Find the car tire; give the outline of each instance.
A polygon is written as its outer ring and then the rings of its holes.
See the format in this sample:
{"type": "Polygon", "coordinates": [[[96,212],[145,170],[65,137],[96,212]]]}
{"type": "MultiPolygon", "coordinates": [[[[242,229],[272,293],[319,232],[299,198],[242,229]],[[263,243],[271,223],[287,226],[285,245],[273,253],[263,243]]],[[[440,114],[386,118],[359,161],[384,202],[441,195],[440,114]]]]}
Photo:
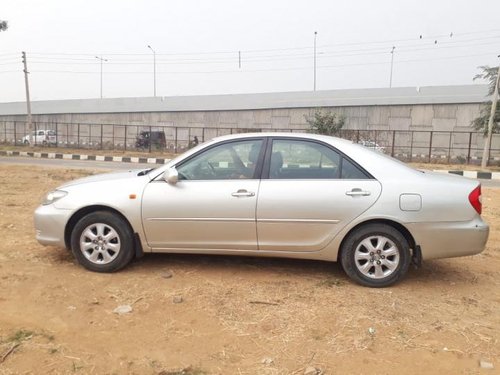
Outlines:
{"type": "Polygon", "coordinates": [[[27,140],[25,140],[23,141],[24,145],[28,145],[29,143],[29,141],[27,140]]]}
{"type": "Polygon", "coordinates": [[[132,230],[127,222],[117,215],[106,211],[98,211],[89,214],[80,219],[75,226],[71,235],[71,245],[72,253],[80,264],[91,271],[107,273],[117,271],[123,268],[132,260],[134,253],[134,242],[132,230]]]}
{"type": "Polygon", "coordinates": [[[404,277],[408,270],[411,260],[411,254],[408,242],[404,236],[397,230],[391,226],[384,224],[370,224],[361,227],[350,233],[343,243],[341,250],[340,259],[341,264],[344,270],[349,277],[360,285],[371,287],[386,287],[394,284],[398,282],[404,277]]]}

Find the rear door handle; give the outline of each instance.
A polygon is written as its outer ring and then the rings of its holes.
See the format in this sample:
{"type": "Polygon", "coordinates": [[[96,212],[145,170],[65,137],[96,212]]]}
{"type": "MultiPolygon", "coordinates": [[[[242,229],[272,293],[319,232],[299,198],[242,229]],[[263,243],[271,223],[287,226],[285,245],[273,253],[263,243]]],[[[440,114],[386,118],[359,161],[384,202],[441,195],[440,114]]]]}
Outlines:
{"type": "Polygon", "coordinates": [[[368,191],[364,191],[358,188],[354,188],[350,191],[348,191],[347,190],[346,195],[351,196],[367,196],[371,195],[371,192],[368,191]]]}
{"type": "Polygon", "coordinates": [[[240,189],[237,191],[232,193],[231,195],[234,197],[248,197],[255,196],[255,194],[254,192],[250,192],[244,189],[240,189]]]}

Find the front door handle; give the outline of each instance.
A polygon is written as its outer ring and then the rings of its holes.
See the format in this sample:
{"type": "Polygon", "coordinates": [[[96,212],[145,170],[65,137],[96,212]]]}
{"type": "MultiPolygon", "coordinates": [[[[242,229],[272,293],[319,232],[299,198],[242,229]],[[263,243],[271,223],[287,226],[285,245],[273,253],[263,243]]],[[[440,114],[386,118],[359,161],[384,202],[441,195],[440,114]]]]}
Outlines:
{"type": "Polygon", "coordinates": [[[232,193],[231,195],[234,197],[248,197],[255,196],[255,194],[254,192],[250,192],[244,189],[240,189],[237,191],[232,193]]]}
{"type": "Polygon", "coordinates": [[[354,188],[350,191],[348,191],[347,190],[346,195],[351,196],[367,196],[371,195],[371,192],[367,191],[364,191],[359,188],[354,188]]]}

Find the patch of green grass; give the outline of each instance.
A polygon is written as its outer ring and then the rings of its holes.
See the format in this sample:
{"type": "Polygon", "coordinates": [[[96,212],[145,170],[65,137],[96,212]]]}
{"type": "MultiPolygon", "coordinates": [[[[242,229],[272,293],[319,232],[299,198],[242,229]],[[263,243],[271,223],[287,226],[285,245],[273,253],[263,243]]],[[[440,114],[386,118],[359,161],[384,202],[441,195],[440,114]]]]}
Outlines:
{"type": "Polygon", "coordinates": [[[44,332],[38,333],[34,331],[23,329],[19,329],[13,333],[5,339],[0,339],[0,343],[20,343],[29,340],[35,336],[42,337],[51,342],[55,341],[55,336],[44,332]]]}
{"type": "Polygon", "coordinates": [[[31,338],[36,334],[32,331],[22,329],[17,331],[13,334],[7,338],[6,342],[20,342],[31,339],[31,338]]]}

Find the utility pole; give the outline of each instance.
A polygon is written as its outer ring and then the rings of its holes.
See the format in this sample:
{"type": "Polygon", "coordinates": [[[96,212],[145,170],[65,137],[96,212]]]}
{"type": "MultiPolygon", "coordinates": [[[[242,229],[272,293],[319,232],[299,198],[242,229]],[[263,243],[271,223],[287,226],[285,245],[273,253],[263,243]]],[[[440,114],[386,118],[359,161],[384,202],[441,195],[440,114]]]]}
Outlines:
{"type": "Polygon", "coordinates": [[[103,61],[109,61],[106,59],[102,58],[102,56],[98,57],[99,56],[95,56],[96,59],[100,60],[100,96],[101,100],[103,97],[103,61]]]}
{"type": "Polygon", "coordinates": [[[314,34],[314,76],[313,81],[314,79],[313,86],[313,91],[316,91],[316,45],[317,31],[315,31],[314,34]]]}
{"type": "MultiPolygon", "coordinates": [[[[27,134],[31,136],[32,128],[32,120],[31,107],[30,98],[29,87],[28,74],[29,74],[27,66],[27,61],[26,54],[23,50],[22,55],[22,61],[24,66],[23,73],[24,71],[25,83],[26,94],[27,114],[27,134]]],[[[30,144],[32,144],[31,141],[30,144]]]]}
{"type": "Polygon", "coordinates": [[[393,45],[391,52],[391,63],[390,74],[390,78],[389,87],[392,88],[392,84],[393,68],[394,52],[394,51],[396,47],[394,46],[393,45]]]}
{"type": "Polygon", "coordinates": [[[154,82],[154,95],[156,98],[156,55],[155,51],[150,45],[146,46],[153,52],[153,64],[154,82]]]}
{"type": "MultiPolygon", "coordinates": [[[[500,60],[496,79],[494,91],[492,97],[492,102],[490,115],[488,125],[488,130],[487,137],[484,148],[482,157],[481,168],[485,168],[488,164],[491,145],[494,119],[496,112],[497,103],[499,98],[499,92],[500,70],[500,60]]],[[[500,55],[496,56],[500,58],[500,55]]]]}

